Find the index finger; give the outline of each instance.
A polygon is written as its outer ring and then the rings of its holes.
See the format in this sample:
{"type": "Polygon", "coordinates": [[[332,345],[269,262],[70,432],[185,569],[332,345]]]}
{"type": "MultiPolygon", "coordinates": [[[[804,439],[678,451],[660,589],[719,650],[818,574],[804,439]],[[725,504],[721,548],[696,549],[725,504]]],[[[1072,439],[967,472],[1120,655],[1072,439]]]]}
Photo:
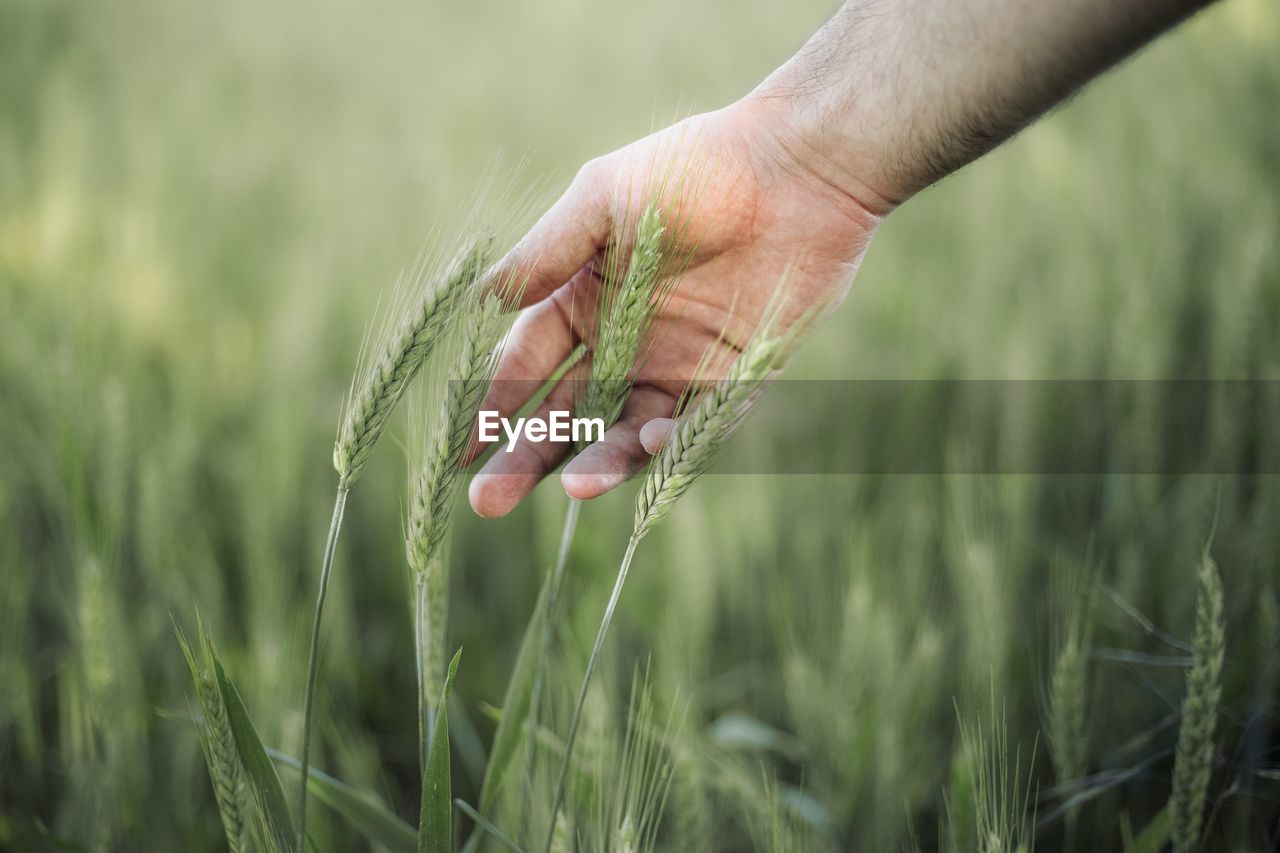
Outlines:
{"type": "Polygon", "coordinates": [[[612,217],[608,201],[608,180],[605,167],[598,160],[589,162],[579,172],[567,190],[493,269],[488,279],[508,297],[519,287],[519,306],[523,307],[538,303],[564,285],[595,256],[607,241],[612,217]]]}

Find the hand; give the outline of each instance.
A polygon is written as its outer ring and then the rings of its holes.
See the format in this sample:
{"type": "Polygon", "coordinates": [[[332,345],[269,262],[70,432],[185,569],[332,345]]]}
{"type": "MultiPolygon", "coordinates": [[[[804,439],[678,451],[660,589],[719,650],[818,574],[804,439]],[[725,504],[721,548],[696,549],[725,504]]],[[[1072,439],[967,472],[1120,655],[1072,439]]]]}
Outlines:
{"type": "MultiPolygon", "coordinates": [[[[521,313],[508,340],[486,408],[511,417],[581,342],[591,347],[600,281],[595,271],[616,220],[635,222],[644,199],[656,166],[676,153],[688,153],[705,172],[700,188],[681,197],[663,199],[664,212],[674,211],[697,246],[671,247],[672,253],[688,252],[689,264],[650,331],[647,354],[620,418],[601,441],[587,447],[561,472],[563,488],[573,498],[590,499],[609,491],[646,464],[648,456],[639,433],[648,422],[671,417],[678,398],[710,350],[714,365],[726,365],[749,337],[775,293],[784,271],[788,271],[784,322],[816,305],[840,302],[887,207],[859,197],[823,175],[811,147],[800,145],[768,101],[750,98],[725,109],[686,120],[585,165],[567,191],[499,265],[499,274],[527,277],[521,313]],[[631,198],[634,209],[618,206],[631,198]]],[[[569,444],[519,442],[511,453],[497,452],[472,481],[468,497],[475,511],[486,518],[506,515],[565,458],[569,444]]],[[[553,388],[535,416],[572,408],[575,384],[589,372],[589,355],[553,388]]],[[[662,431],[656,423],[646,431],[645,443],[653,450],[662,431]]]]}

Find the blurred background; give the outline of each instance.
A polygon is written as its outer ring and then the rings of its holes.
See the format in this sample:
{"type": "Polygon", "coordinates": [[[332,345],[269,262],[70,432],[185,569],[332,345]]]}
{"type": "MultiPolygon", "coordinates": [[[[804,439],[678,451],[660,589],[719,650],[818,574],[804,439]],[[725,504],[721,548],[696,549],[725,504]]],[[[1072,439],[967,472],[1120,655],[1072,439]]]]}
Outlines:
{"type": "MultiPolygon", "coordinates": [[[[498,157],[528,161],[516,186],[562,187],[581,163],[685,114],[737,99],[801,44],[828,12],[828,0],[618,4],[312,0],[308,3],[0,0],[0,849],[220,850],[226,842],[187,707],[191,687],[172,622],[191,628],[199,606],[266,742],[297,754],[311,600],[335,481],[329,458],[340,402],[378,297],[470,200],[498,157]]],[[[1042,849],[1117,849],[1158,814],[1168,797],[1201,555],[1209,548],[1225,585],[1226,662],[1208,810],[1209,849],[1263,849],[1275,842],[1279,795],[1276,714],[1280,484],[1274,476],[1072,476],[709,476],[641,548],[588,710],[588,743],[622,729],[634,669],[644,667],[660,714],[674,713],[671,788],[658,842],[664,850],[977,848],[972,766],[983,759],[961,724],[1006,744],[1002,765],[1042,849]],[[1082,723],[1074,746],[1053,742],[1048,721],[1069,711],[1053,682],[1068,677],[1082,723]],[[1063,653],[1084,634],[1083,664],[1064,672],[1063,653]]],[[[846,303],[802,352],[790,375],[808,378],[1280,378],[1280,50],[1280,7],[1266,0],[1226,0],[1115,71],[1007,146],[914,200],[886,222],[846,303]]],[[[405,452],[385,441],[351,503],[326,616],[316,762],[413,821],[418,796],[410,607],[400,528],[405,452]]],[[[500,523],[458,512],[450,636],[467,650],[456,688],[455,794],[472,800],[520,635],[559,536],[565,496],[551,483],[500,523]]],[[[587,506],[570,565],[571,595],[551,699],[563,708],[572,697],[631,522],[632,488],[587,506]]],[[[1214,399],[1205,454],[1277,471],[1277,446],[1229,394],[1214,399]]],[[[1133,407],[1125,426],[1133,446],[1158,456],[1165,424],[1158,400],[1133,407]]],[[[320,807],[315,830],[327,849],[360,849],[365,843],[320,807]]]]}

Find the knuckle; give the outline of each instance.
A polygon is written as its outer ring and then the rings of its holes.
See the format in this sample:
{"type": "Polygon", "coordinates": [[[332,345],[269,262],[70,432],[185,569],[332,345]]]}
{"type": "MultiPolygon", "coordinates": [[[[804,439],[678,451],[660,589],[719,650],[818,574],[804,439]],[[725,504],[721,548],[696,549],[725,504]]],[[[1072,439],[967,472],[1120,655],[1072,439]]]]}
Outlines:
{"type": "Polygon", "coordinates": [[[607,160],[603,157],[598,157],[589,160],[580,167],[574,181],[575,186],[581,188],[592,188],[598,186],[603,180],[608,170],[607,160]]]}

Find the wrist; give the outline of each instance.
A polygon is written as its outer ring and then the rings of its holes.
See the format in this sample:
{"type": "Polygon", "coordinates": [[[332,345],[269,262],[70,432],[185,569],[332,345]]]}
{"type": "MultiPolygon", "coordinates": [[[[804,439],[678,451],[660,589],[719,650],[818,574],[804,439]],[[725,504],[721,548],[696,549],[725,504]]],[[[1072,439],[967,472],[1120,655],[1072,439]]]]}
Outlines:
{"type": "Polygon", "coordinates": [[[780,167],[822,184],[849,203],[877,220],[885,217],[913,193],[889,179],[878,166],[878,158],[863,144],[842,132],[843,121],[833,121],[822,114],[821,105],[811,102],[803,96],[789,93],[770,78],[730,107],[741,119],[756,143],[765,140],[773,158],[780,167]]]}

